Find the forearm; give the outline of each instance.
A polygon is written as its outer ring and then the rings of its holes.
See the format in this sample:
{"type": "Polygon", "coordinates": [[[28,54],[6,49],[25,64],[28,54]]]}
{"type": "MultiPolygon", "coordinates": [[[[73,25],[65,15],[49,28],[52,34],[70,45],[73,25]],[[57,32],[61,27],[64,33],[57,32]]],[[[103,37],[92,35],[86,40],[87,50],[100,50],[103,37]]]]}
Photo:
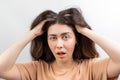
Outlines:
{"type": "Polygon", "coordinates": [[[113,61],[120,63],[120,44],[114,41],[107,38],[106,37],[99,34],[91,30],[87,29],[83,29],[82,28],[81,33],[86,36],[92,40],[102,48],[110,57],[113,61]]]}
{"type": "Polygon", "coordinates": [[[28,33],[17,41],[15,43],[2,53],[1,52],[0,59],[0,73],[1,73],[10,69],[14,64],[16,60],[20,53],[23,49],[31,40],[35,38],[35,36],[30,30],[28,33]]]}

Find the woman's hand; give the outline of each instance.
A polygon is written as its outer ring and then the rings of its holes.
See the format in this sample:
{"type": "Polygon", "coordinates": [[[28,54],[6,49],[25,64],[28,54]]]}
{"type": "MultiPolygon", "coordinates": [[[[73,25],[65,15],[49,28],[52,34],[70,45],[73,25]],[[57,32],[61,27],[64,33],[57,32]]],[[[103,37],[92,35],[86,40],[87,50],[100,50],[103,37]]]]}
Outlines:
{"type": "Polygon", "coordinates": [[[75,25],[76,30],[80,33],[81,27],[79,25],[75,25]]]}
{"type": "Polygon", "coordinates": [[[76,30],[80,33],[83,34],[84,31],[88,29],[87,27],[82,27],[78,25],[75,25],[76,30]]]}
{"type": "Polygon", "coordinates": [[[44,20],[41,22],[30,31],[36,36],[40,36],[39,35],[43,34],[43,30],[42,29],[44,24],[48,21],[54,20],[52,19],[48,19],[44,20]]]}
{"type": "Polygon", "coordinates": [[[36,36],[38,36],[42,34],[43,33],[42,28],[46,21],[47,22],[49,20],[44,20],[41,22],[30,31],[36,36]]]}

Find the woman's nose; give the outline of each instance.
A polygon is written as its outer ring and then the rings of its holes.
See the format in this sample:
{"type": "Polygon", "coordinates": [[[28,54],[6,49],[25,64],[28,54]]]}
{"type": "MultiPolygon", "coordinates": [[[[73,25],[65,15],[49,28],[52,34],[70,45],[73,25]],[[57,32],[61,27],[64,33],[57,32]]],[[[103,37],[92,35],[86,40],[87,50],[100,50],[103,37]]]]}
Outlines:
{"type": "Polygon", "coordinates": [[[63,42],[60,38],[59,40],[58,38],[56,46],[58,48],[62,48],[63,46],[63,42]]]}

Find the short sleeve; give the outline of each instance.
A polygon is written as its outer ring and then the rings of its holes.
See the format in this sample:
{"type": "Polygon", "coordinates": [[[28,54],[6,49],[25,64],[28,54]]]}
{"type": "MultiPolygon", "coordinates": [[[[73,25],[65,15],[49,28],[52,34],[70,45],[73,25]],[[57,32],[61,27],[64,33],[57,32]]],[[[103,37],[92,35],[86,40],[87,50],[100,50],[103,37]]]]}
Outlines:
{"type": "Polygon", "coordinates": [[[16,64],[16,66],[18,69],[20,73],[21,79],[22,80],[36,80],[36,63],[38,62],[35,61],[33,61],[28,63],[22,64],[16,64]]]}
{"type": "Polygon", "coordinates": [[[92,69],[92,73],[94,80],[107,80],[107,66],[109,62],[109,59],[93,59],[92,63],[93,61],[92,69]]]}
{"type": "Polygon", "coordinates": [[[110,60],[109,58],[104,58],[106,59],[93,59],[92,71],[93,79],[94,80],[118,80],[115,78],[108,79],[107,74],[107,70],[108,64],[110,60]]]}

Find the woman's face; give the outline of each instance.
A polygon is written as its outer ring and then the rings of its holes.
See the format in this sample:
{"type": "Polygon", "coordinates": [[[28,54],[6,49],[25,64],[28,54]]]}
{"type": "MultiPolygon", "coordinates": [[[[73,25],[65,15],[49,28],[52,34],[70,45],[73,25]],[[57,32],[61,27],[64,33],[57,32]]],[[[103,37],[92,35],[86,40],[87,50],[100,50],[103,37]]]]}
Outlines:
{"type": "Polygon", "coordinates": [[[48,37],[48,44],[52,52],[56,59],[56,60],[65,62],[68,61],[73,60],[73,58],[72,57],[76,42],[76,39],[73,31],[72,28],[71,28],[67,25],[57,24],[53,24],[55,25],[51,25],[48,30],[48,35],[47,33],[48,37]]]}

